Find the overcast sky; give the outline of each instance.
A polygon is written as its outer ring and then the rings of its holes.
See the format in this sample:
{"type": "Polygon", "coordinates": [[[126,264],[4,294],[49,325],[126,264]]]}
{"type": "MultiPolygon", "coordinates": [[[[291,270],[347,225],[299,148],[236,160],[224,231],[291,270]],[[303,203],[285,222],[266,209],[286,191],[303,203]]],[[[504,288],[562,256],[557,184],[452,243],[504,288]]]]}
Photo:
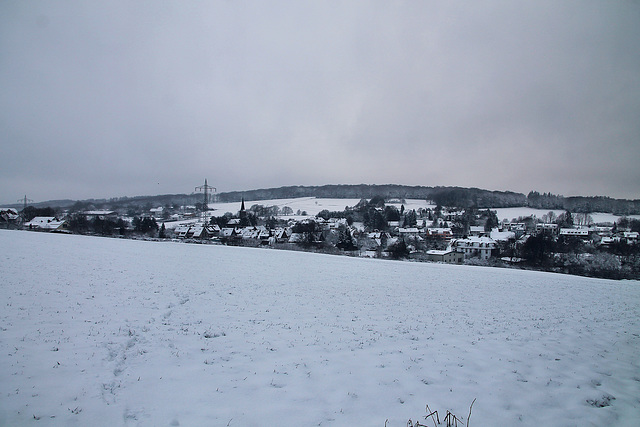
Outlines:
{"type": "Polygon", "coordinates": [[[11,203],[26,195],[32,200],[101,198],[191,192],[206,179],[221,192],[293,185],[356,184],[394,184],[477,187],[493,190],[640,198],[640,1],[527,1],[160,1],[4,1],[0,5],[0,203],[11,203]]]}

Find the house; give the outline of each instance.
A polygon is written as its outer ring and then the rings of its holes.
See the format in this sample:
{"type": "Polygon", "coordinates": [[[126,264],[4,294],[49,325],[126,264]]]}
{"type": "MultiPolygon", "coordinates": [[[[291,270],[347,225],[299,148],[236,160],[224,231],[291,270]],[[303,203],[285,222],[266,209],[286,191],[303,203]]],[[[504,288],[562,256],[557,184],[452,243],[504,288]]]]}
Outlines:
{"type": "Polygon", "coordinates": [[[0,210],[0,224],[4,226],[14,224],[14,225],[19,223],[21,218],[18,212],[15,209],[9,208],[0,210]]]}
{"type": "Polygon", "coordinates": [[[267,239],[269,234],[268,230],[263,226],[251,226],[242,228],[238,233],[244,239],[259,239],[261,235],[267,234],[267,239]]]}
{"type": "Polygon", "coordinates": [[[621,241],[620,237],[614,236],[602,236],[598,244],[601,246],[609,246],[613,244],[619,243],[621,241]]]}
{"type": "Polygon", "coordinates": [[[162,206],[155,208],[151,208],[150,211],[151,215],[155,218],[162,218],[163,216],[164,208],[162,206]]]}
{"type": "Polygon", "coordinates": [[[93,210],[89,211],[85,211],[80,214],[85,216],[87,220],[92,220],[96,219],[105,220],[112,220],[114,221],[118,219],[118,215],[117,212],[109,210],[93,210]]]}
{"type": "Polygon", "coordinates": [[[379,249],[386,248],[388,244],[388,242],[391,237],[389,233],[382,231],[378,231],[374,232],[367,233],[368,240],[370,238],[370,243],[365,245],[367,250],[375,250],[379,249]]]}
{"type": "Polygon", "coordinates": [[[329,228],[332,229],[339,229],[340,227],[344,227],[348,226],[347,220],[344,218],[331,218],[328,220],[329,224],[329,228]]]}
{"type": "Polygon", "coordinates": [[[496,242],[492,239],[488,237],[469,237],[465,239],[456,239],[451,242],[451,246],[455,250],[464,254],[465,259],[476,257],[478,257],[483,260],[489,259],[491,256],[493,251],[497,246],[496,242]]]}
{"type": "Polygon", "coordinates": [[[183,238],[206,239],[210,238],[216,234],[219,233],[220,229],[217,224],[211,225],[205,225],[201,223],[182,224],[174,228],[174,233],[175,237],[179,238],[183,238]]]}
{"type": "Polygon", "coordinates": [[[41,230],[54,231],[63,231],[66,227],[66,221],[59,220],[55,217],[35,217],[24,225],[29,229],[41,230]]]}
{"type": "Polygon", "coordinates": [[[273,234],[277,243],[279,243],[288,242],[291,233],[290,229],[284,228],[276,228],[273,234]]]}
{"type": "Polygon", "coordinates": [[[464,259],[464,253],[455,251],[450,248],[446,250],[431,250],[427,251],[427,258],[429,261],[449,263],[456,264],[461,264],[464,259]]]}
{"type": "Polygon", "coordinates": [[[450,211],[446,210],[448,211],[443,212],[444,218],[448,221],[455,221],[463,217],[465,213],[465,211],[464,210],[454,211],[450,211]]]}
{"type": "Polygon", "coordinates": [[[561,228],[559,234],[562,236],[569,237],[573,237],[588,238],[590,233],[589,229],[583,228],[561,228]]]}
{"type": "Polygon", "coordinates": [[[492,239],[497,242],[500,241],[506,241],[515,240],[516,236],[515,232],[509,231],[499,231],[498,229],[494,229],[490,232],[489,237],[492,239]]]}
{"type": "Polygon", "coordinates": [[[420,231],[417,227],[401,227],[399,228],[398,229],[398,234],[402,237],[417,237],[420,231]]]}
{"type": "Polygon", "coordinates": [[[469,235],[472,236],[476,236],[478,237],[486,235],[486,234],[485,230],[483,226],[470,226],[469,229],[469,235]]]}
{"type": "Polygon", "coordinates": [[[219,236],[222,238],[234,238],[239,235],[235,228],[225,227],[221,228],[219,236]]]}
{"type": "Polygon", "coordinates": [[[446,228],[442,227],[436,227],[438,228],[433,227],[435,228],[428,228],[426,229],[428,238],[429,237],[441,239],[451,239],[453,235],[452,232],[451,228],[447,227],[446,228]]]}
{"type": "Polygon", "coordinates": [[[271,230],[266,228],[267,227],[261,227],[260,229],[257,237],[263,245],[276,243],[275,242],[275,237],[272,236],[272,234],[271,230]]]}
{"type": "Polygon", "coordinates": [[[297,233],[293,232],[290,236],[288,242],[293,243],[318,244],[325,240],[324,239],[322,232],[307,232],[297,233]]]}
{"type": "Polygon", "coordinates": [[[210,237],[208,229],[202,224],[197,224],[192,226],[191,226],[186,236],[188,238],[201,239],[205,239],[210,237]]]}
{"type": "Polygon", "coordinates": [[[526,233],[526,223],[509,223],[511,224],[507,224],[509,231],[520,232],[524,233],[525,231],[526,233]]]}
{"type": "Polygon", "coordinates": [[[611,236],[612,234],[612,227],[610,226],[595,226],[595,231],[598,235],[603,236],[611,236]]]}
{"type": "Polygon", "coordinates": [[[639,234],[638,232],[623,232],[623,236],[622,236],[626,241],[629,244],[634,244],[638,242],[639,234]]]}
{"type": "Polygon", "coordinates": [[[176,227],[175,227],[174,231],[175,237],[181,238],[185,238],[191,227],[191,225],[189,224],[184,224],[176,227]]]}
{"type": "Polygon", "coordinates": [[[537,223],[536,226],[536,233],[553,234],[557,234],[559,229],[558,224],[552,223],[537,223]]]}

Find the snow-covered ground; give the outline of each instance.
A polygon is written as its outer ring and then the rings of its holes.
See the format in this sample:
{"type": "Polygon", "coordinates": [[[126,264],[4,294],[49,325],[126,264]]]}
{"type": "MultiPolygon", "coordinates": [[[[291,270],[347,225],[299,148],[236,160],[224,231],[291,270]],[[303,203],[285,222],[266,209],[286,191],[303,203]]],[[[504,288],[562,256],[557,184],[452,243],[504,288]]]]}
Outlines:
{"type": "MultiPolygon", "coordinates": [[[[338,211],[343,211],[347,207],[353,207],[359,203],[360,199],[339,199],[308,197],[302,197],[304,198],[264,200],[256,200],[258,201],[245,200],[245,206],[247,210],[254,204],[262,205],[267,207],[274,206],[278,206],[279,208],[290,207],[296,214],[298,210],[306,212],[309,216],[317,215],[321,210],[338,211]]],[[[229,203],[210,203],[209,207],[217,212],[213,214],[218,216],[228,212],[235,214],[240,210],[241,202],[233,202],[229,203]]],[[[425,200],[407,199],[404,204],[406,210],[425,208],[435,208],[435,205],[429,205],[425,200]]],[[[391,202],[386,205],[396,206],[399,210],[403,203],[397,203],[391,202]]]]}
{"type": "Polygon", "coordinates": [[[408,419],[424,421],[425,405],[438,410],[442,421],[447,408],[465,421],[474,398],[470,426],[638,426],[640,409],[640,282],[603,280],[518,270],[376,260],[264,249],[129,240],[0,230],[0,300],[0,425],[119,426],[305,426],[309,425],[378,426],[405,426],[408,419]]]}
{"type": "MultiPolygon", "coordinates": [[[[326,209],[330,211],[341,211],[347,207],[354,207],[359,201],[359,199],[330,199],[310,197],[303,198],[269,200],[245,201],[245,207],[248,209],[255,204],[266,206],[290,207],[295,214],[298,210],[306,211],[308,215],[316,215],[321,211],[326,209]]],[[[526,207],[517,207],[515,208],[504,208],[490,209],[496,211],[499,220],[505,219],[510,221],[519,217],[525,217],[533,215],[540,219],[551,210],[547,209],[537,209],[526,207]]],[[[240,202],[235,202],[231,203],[210,203],[210,208],[216,210],[212,215],[220,216],[227,212],[235,214],[240,210],[240,202]]],[[[429,204],[424,200],[414,199],[406,199],[404,205],[406,210],[425,208],[435,209],[435,205],[429,204]]],[[[608,213],[592,213],[591,216],[595,223],[611,222],[615,222],[622,217],[608,213]]],[[[386,203],[400,209],[401,203],[386,203]]],[[[556,215],[560,215],[565,210],[552,210],[556,215]]],[[[630,218],[640,219],[640,215],[629,215],[630,218]]]]}
{"type": "MultiPolygon", "coordinates": [[[[537,209],[526,207],[516,207],[514,208],[503,208],[491,209],[496,211],[499,220],[505,219],[511,221],[521,217],[534,216],[540,219],[551,211],[555,213],[557,216],[565,212],[564,210],[537,209]]],[[[622,216],[609,213],[601,213],[596,212],[589,214],[595,223],[616,223],[622,216]]],[[[640,219],[640,215],[630,215],[627,217],[631,218],[640,219]]]]}
{"type": "MultiPolygon", "coordinates": [[[[285,207],[290,207],[295,214],[298,210],[306,211],[308,215],[315,215],[321,211],[326,209],[330,211],[343,211],[347,206],[351,207],[356,205],[360,199],[329,199],[310,197],[304,197],[302,198],[284,199],[262,200],[253,201],[249,200],[245,200],[245,206],[247,210],[254,204],[262,205],[266,207],[277,206],[281,209],[285,207]]],[[[228,211],[235,215],[240,209],[241,202],[233,202],[229,203],[210,203],[209,207],[217,212],[213,215],[222,215],[228,211]]]]}

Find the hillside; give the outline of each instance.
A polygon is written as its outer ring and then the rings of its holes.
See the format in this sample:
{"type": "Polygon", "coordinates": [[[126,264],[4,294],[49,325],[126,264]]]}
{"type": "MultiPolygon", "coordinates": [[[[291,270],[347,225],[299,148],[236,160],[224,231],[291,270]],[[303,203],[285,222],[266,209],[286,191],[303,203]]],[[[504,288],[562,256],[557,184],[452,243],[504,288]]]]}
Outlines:
{"type": "MultiPolygon", "coordinates": [[[[507,191],[493,191],[475,188],[448,187],[409,186],[392,184],[386,185],[359,185],[290,186],[252,190],[223,192],[216,194],[216,200],[221,203],[238,202],[242,199],[252,200],[292,199],[304,197],[357,199],[381,196],[387,199],[419,199],[432,201],[443,206],[489,208],[531,207],[538,209],[562,209],[574,212],[603,212],[621,215],[640,214],[640,200],[615,199],[602,196],[589,197],[581,196],[566,197],[548,194],[542,194],[532,191],[528,195],[507,191]]],[[[125,209],[132,206],[156,206],[194,204],[202,202],[203,195],[198,193],[193,194],[169,194],[153,196],[124,197],[108,199],[91,199],[80,201],[62,200],[41,202],[32,204],[37,207],[49,206],[54,207],[84,209],[88,207],[95,209],[125,209]]],[[[6,206],[21,208],[20,203],[6,206]]]]}
{"type": "Polygon", "coordinates": [[[619,282],[536,272],[362,259],[295,252],[0,230],[0,245],[8,249],[3,256],[0,296],[2,300],[0,339],[0,425],[241,425],[350,425],[405,426],[408,419],[423,421],[426,405],[444,415],[448,409],[465,421],[472,401],[476,399],[469,425],[565,426],[570,425],[635,426],[640,415],[637,349],[640,345],[640,282],[619,282]]]}

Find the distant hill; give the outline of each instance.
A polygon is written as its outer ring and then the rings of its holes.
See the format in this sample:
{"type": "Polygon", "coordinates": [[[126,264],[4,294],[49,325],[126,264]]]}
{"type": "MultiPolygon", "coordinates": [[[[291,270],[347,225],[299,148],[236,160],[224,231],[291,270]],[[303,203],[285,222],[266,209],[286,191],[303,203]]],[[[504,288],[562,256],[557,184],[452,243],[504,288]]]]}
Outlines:
{"type": "MultiPolygon", "coordinates": [[[[640,214],[640,200],[615,199],[601,196],[590,197],[582,196],[565,197],[548,193],[530,192],[527,196],[521,193],[506,191],[493,191],[475,188],[412,186],[391,184],[381,185],[351,185],[293,186],[242,191],[222,192],[215,195],[220,202],[238,202],[243,198],[247,200],[261,200],[284,199],[304,197],[356,199],[362,198],[369,199],[375,196],[381,196],[387,199],[425,199],[444,206],[451,206],[463,208],[474,207],[479,209],[494,208],[522,207],[526,206],[541,209],[566,209],[572,212],[604,212],[622,215],[640,214]]],[[[174,194],[150,196],[124,197],[108,199],[91,199],[79,201],[67,200],[57,200],[31,204],[36,207],[50,207],[66,209],[125,209],[129,207],[179,205],[202,203],[203,194],[198,193],[193,194],[174,194]]],[[[21,209],[22,205],[18,203],[6,206],[21,209]]]]}
{"type": "Polygon", "coordinates": [[[492,207],[511,207],[526,206],[526,195],[519,193],[483,190],[474,188],[410,186],[390,184],[384,185],[374,185],[360,184],[356,185],[293,186],[255,190],[220,193],[217,198],[222,202],[233,202],[238,201],[243,197],[248,200],[259,200],[280,199],[304,197],[333,198],[364,198],[369,199],[375,196],[381,196],[387,199],[422,199],[431,200],[444,206],[458,206],[463,207],[476,206],[481,208],[492,207]]]}

